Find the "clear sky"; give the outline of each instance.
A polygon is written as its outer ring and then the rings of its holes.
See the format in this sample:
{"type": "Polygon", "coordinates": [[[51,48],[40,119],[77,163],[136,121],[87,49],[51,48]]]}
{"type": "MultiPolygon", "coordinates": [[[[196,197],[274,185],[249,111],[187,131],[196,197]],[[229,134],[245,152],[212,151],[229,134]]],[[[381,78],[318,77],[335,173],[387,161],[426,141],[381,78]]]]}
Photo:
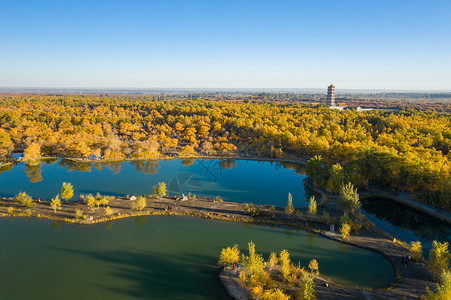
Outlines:
{"type": "Polygon", "coordinates": [[[333,82],[338,88],[360,89],[451,90],[451,0],[329,0],[288,1],[240,0],[177,1],[125,0],[54,1],[38,0],[0,0],[0,87],[90,87],[143,88],[322,88],[333,82]]]}

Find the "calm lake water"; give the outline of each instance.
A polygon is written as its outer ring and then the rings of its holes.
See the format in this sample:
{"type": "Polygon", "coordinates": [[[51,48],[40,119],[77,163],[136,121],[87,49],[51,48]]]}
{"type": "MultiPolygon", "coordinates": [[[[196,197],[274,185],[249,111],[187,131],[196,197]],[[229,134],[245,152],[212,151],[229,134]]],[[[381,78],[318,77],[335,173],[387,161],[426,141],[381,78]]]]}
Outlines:
{"type": "Polygon", "coordinates": [[[343,244],[312,234],[301,231],[182,217],[142,217],[133,219],[118,220],[113,223],[84,226],[57,223],[45,220],[18,218],[11,220],[6,218],[0,219],[0,294],[3,299],[227,299],[227,295],[217,279],[218,268],[216,264],[221,248],[237,243],[241,249],[247,249],[247,243],[251,240],[255,242],[257,251],[267,258],[271,251],[289,250],[293,261],[300,261],[302,266],[307,266],[309,261],[315,257],[318,261],[321,274],[342,284],[376,288],[388,286],[394,279],[393,267],[383,257],[373,252],[343,244]]]}
{"type": "Polygon", "coordinates": [[[211,159],[183,160],[175,159],[166,161],[132,161],[112,163],[75,163],[65,160],[46,161],[37,166],[27,166],[23,164],[18,164],[11,168],[4,168],[0,176],[0,196],[11,197],[23,190],[34,198],[49,199],[53,198],[59,191],[63,182],[70,182],[74,186],[75,192],[74,200],[80,194],[95,193],[99,192],[105,195],[124,196],[128,194],[153,194],[153,186],[162,181],[166,183],[169,196],[192,193],[201,196],[212,197],[221,196],[225,201],[248,202],[259,204],[271,204],[279,206],[286,206],[289,191],[292,195],[294,206],[305,206],[311,193],[305,190],[302,180],[305,176],[296,174],[301,169],[301,165],[241,160],[234,161],[211,159]]]}
{"type": "MultiPolygon", "coordinates": [[[[59,299],[92,298],[125,299],[129,298],[176,299],[219,299],[227,297],[217,280],[216,261],[221,248],[237,243],[245,250],[250,239],[256,243],[258,251],[267,257],[270,251],[289,250],[295,261],[300,260],[302,265],[306,265],[310,259],[317,258],[321,273],[342,284],[376,288],[386,286],[393,280],[393,270],[387,261],[377,254],[338,243],[300,231],[182,218],[151,217],[126,220],[84,227],[30,219],[0,220],[0,295],[6,299],[59,299]]],[[[58,193],[62,182],[71,182],[75,190],[74,200],[80,194],[97,193],[120,196],[152,193],[153,186],[162,181],[167,183],[168,195],[193,194],[212,198],[218,195],[228,201],[285,206],[290,191],[295,206],[305,206],[312,192],[304,188],[300,165],[240,160],[186,160],[175,159],[166,161],[139,161],[108,163],[76,163],[65,160],[50,160],[35,166],[18,165],[0,168],[0,196],[11,197],[23,190],[35,198],[50,199],[58,193]]],[[[426,256],[432,240],[451,241],[451,227],[435,219],[390,200],[381,198],[363,200],[362,207],[367,216],[380,228],[407,242],[421,240],[426,256]]]]}
{"type": "Polygon", "coordinates": [[[436,240],[440,242],[451,241],[451,226],[433,217],[390,199],[377,197],[362,200],[362,207],[368,219],[375,223],[377,227],[406,242],[417,241],[421,241],[423,248],[423,253],[426,257],[432,246],[432,241],[436,240]]]}

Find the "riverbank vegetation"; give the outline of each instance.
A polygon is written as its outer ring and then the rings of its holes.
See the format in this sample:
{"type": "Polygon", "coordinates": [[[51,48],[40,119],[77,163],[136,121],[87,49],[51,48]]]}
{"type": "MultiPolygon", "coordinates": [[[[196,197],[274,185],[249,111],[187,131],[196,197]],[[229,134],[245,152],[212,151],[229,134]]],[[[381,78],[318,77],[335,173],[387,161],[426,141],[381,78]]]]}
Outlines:
{"type": "Polygon", "coordinates": [[[288,251],[282,250],[278,256],[273,251],[266,262],[261,255],[255,251],[255,245],[252,241],[248,243],[248,255],[240,254],[238,246],[223,248],[220,253],[218,264],[223,267],[232,267],[238,275],[238,282],[246,289],[253,299],[276,300],[285,300],[292,299],[292,295],[295,299],[315,299],[314,276],[319,274],[318,263],[314,258],[309,264],[310,271],[305,270],[299,263],[296,265],[291,262],[288,251]]]}
{"type": "Polygon", "coordinates": [[[320,107],[303,106],[298,104],[257,103],[247,102],[194,100],[174,101],[152,101],[146,97],[140,98],[92,96],[10,96],[2,95],[0,99],[0,156],[6,161],[13,150],[24,150],[23,160],[28,161],[30,172],[36,172],[32,166],[42,156],[58,156],[94,159],[148,158],[172,155],[185,156],[205,155],[210,156],[229,156],[240,155],[296,159],[304,157],[316,157],[315,165],[307,167],[307,172],[318,186],[324,187],[333,192],[337,192],[342,183],[350,182],[362,189],[371,181],[394,188],[414,193],[419,200],[450,211],[451,207],[450,151],[451,145],[451,115],[417,111],[385,112],[374,111],[361,113],[351,110],[341,111],[320,107]]]}

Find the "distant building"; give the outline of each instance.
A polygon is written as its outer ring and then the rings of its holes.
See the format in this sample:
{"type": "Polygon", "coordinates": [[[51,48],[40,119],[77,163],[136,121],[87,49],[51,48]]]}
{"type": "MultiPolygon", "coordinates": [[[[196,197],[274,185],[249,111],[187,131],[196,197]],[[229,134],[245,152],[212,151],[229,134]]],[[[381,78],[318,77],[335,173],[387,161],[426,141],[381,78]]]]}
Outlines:
{"type": "Polygon", "coordinates": [[[336,105],[335,102],[335,86],[334,86],[331,84],[328,88],[327,92],[326,105],[331,109],[333,109],[342,110],[346,108],[345,106],[336,105]]]}
{"type": "Polygon", "coordinates": [[[327,103],[326,104],[331,107],[335,106],[335,86],[332,85],[328,86],[327,95],[327,100],[326,98],[327,103]]]}

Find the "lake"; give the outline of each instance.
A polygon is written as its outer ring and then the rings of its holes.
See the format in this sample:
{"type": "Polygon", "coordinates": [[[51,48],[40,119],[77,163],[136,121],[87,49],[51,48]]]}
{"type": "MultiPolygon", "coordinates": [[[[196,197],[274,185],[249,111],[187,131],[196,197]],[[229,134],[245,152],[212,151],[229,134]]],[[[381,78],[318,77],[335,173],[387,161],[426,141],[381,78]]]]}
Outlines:
{"type": "Polygon", "coordinates": [[[31,218],[0,219],[1,240],[0,253],[0,294],[3,299],[213,299],[227,299],[227,294],[218,281],[217,259],[221,248],[238,244],[243,253],[247,251],[247,243],[252,240],[256,245],[256,250],[267,259],[271,251],[289,250],[293,262],[300,261],[302,266],[307,266],[309,261],[314,258],[318,260],[321,274],[343,285],[371,288],[387,287],[394,279],[394,271],[389,262],[377,253],[340,243],[303,231],[245,224],[224,222],[185,217],[145,217],[125,219],[109,223],[81,226],[31,218]]]}
{"type": "Polygon", "coordinates": [[[451,241],[451,226],[440,220],[408,206],[390,199],[378,197],[374,197],[362,200],[362,209],[368,219],[372,221],[377,227],[386,232],[399,239],[409,243],[412,241],[421,241],[423,248],[423,254],[427,257],[429,252],[432,247],[432,241],[435,240],[442,242],[451,241]]]}
{"type": "Polygon", "coordinates": [[[288,193],[292,193],[294,206],[307,206],[307,199],[314,193],[305,189],[302,180],[306,176],[298,174],[302,165],[246,160],[227,160],[209,159],[186,160],[175,159],[156,161],[136,161],[97,163],[77,163],[67,160],[47,160],[36,166],[29,166],[22,164],[18,164],[13,167],[5,167],[0,175],[0,196],[12,197],[23,190],[34,198],[49,199],[53,198],[59,191],[63,182],[70,182],[74,186],[75,194],[73,199],[77,199],[79,194],[98,193],[118,196],[152,194],[154,186],[159,182],[166,182],[169,196],[192,193],[201,196],[214,198],[218,195],[227,201],[286,206],[288,193]]]}

